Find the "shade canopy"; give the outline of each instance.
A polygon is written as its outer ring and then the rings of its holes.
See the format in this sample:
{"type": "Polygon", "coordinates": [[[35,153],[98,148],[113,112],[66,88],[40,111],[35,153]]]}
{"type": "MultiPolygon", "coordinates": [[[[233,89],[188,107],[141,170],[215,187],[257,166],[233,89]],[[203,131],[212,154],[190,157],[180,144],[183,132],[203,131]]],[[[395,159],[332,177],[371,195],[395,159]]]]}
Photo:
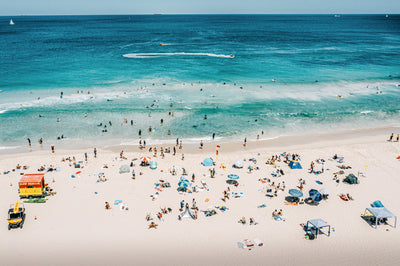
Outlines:
{"type": "Polygon", "coordinates": [[[394,228],[395,226],[396,228],[397,220],[397,216],[396,216],[392,213],[385,207],[370,207],[365,209],[364,217],[367,211],[373,215],[376,219],[375,220],[375,228],[377,228],[378,222],[379,219],[390,218],[395,218],[394,228]]]}
{"type": "Polygon", "coordinates": [[[289,192],[290,195],[294,197],[299,198],[303,196],[303,193],[300,191],[296,189],[290,189],[289,192]]]}
{"type": "Polygon", "coordinates": [[[328,227],[328,236],[330,236],[330,225],[328,223],[321,219],[315,219],[307,221],[307,223],[306,227],[308,231],[311,224],[313,228],[310,229],[315,229],[316,233],[316,237],[317,236],[319,231],[323,228],[326,227],[328,227]]]}

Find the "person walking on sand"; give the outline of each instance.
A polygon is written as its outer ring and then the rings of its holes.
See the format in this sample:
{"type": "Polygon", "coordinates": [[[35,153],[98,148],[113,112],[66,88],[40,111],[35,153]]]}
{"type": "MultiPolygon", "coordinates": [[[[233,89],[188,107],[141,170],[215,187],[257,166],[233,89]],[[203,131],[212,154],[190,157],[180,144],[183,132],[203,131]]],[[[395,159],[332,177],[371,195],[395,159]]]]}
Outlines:
{"type": "Polygon", "coordinates": [[[94,158],[97,158],[97,150],[98,149],[94,148],[94,158]]]}
{"type": "Polygon", "coordinates": [[[84,155],[85,155],[85,161],[87,162],[88,157],[86,151],[84,155]]]}
{"type": "Polygon", "coordinates": [[[201,139],[200,145],[200,149],[203,149],[203,141],[201,139]]]}
{"type": "Polygon", "coordinates": [[[55,152],[55,148],[54,145],[51,145],[51,150],[53,154],[55,152]]]}
{"type": "Polygon", "coordinates": [[[399,134],[397,134],[396,141],[397,142],[399,142],[399,134]]]}
{"type": "Polygon", "coordinates": [[[314,169],[314,163],[312,160],[310,167],[310,173],[313,173],[314,169]]]}
{"type": "Polygon", "coordinates": [[[215,133],[212,134],[212,138],[214,141],[215,137],[215,133]]]}
{"type": "Polygon", "coordinates": [[[31,142],[30,138],[27,138],[29,147],[31,147],[31,142]]]}
{"type": "Polygon", "coordinates": [[[139,129],[138,134],[140,138],[142,134],[142,133],[141,129],[139,129]]]}
{"type": "Polygon", "coordinates": [[[393,137],[393,132],[390,136],[389,141],[392,141],[393,137]]]}

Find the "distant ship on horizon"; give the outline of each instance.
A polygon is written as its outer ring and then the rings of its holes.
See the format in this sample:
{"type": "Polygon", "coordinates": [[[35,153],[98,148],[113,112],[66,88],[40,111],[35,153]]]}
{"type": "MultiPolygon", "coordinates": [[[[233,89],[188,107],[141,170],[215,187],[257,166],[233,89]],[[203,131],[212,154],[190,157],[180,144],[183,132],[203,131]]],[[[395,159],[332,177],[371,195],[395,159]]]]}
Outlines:
{"type": "Polygon", "coordinates": [[[15,24],[12,19],[11,19],[9,24],[12,25],[14,25],[15,24]]]}

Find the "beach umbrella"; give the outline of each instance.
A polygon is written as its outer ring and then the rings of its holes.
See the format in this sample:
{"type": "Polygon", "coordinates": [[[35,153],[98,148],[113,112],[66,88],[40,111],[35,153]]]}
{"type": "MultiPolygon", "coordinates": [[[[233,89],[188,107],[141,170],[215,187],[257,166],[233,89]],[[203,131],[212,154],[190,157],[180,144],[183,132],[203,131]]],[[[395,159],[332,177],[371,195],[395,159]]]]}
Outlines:
{"type": "Polygon", "coordinates": [[[229,173],[228,178],[235,180],[239,179],[239,176],[235,174],[230,174],[229,173]]]}
{"type": "Polygon", "coordinates": [[[213,165],[213,161],[212,158],[205,158],[203,162],[203,165],[206,166],[212,166],[213,165]]]}
{"type": "Polygon", "coordinates": [[[232,185],[234,185],[238,183],[236,180],[226,180],[226,183],[232,185]]]}
{"type": "Polygon", "coordinates": [[[329,195],[330,194],[330,190],[326,188],[323,188],[319,190],[320,193],[324,195],[329,195]]]}
{"type": "Polygon", "coordinates": [[[318,202],[322,200],[323,198],[321,194],[322,193],[320,193],[316,190],[315,189],[311,189],[309,192],[309,195],[312,200],[318,202]]]}
{"type": "Polygon", "coordinates": [[[183,180],[181,179],[178,184],[179,187],[183,187],[186,188],[189,186],[189,181],[187,180],[183,180]]]}
{"type": "Polygon", "coordinates": [[[143,161],[149,161],[152,159],[149,157],[141,157],[140,160],[143,161]]]}
{"type": "Polygon", "coordinates": [[[120,174],[124,173],[128,173],[130,172],[130,168],[129,165],[123,165],[119,168],[119,172],[120,174]]]}
{"type": "Polygon", "coordinates": [[[237,159],[236,161],[235,159],[234,166],[234,167],[239,168],[243,168],[244,164],[243,160],[239,159],[237,159]]]}
{"type": "Polygon", "coordinates": [[[289,192],[290,195],[294,197],[299,198],[303,196],[303,193],[300,191],[296,189],[290,189],[289,192]]]}

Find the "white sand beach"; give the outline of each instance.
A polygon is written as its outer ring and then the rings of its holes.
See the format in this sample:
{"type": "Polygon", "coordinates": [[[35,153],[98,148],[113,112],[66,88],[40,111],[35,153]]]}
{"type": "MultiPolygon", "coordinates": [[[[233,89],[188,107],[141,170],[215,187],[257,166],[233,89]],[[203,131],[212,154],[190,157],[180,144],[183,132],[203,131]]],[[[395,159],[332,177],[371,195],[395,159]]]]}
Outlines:
{"type": "Polygon", "coordinates": [[[391,226],[393,219],[375,229],[360,216],[373,201],[380,200],[394,215],[400,215],[400,203],[398,199],[400,162],[396,157],[400,155],[400,143],[386,141],[394,128],[384,132],[364,131],[361,135],[343,136],[339,133],[332,135],[299,137],[294,141],[285,141],[281,139],[249,142],[245,149],[241,143],[206,142],[204,150],[189,145],[177,150],[177,154],[167,153],[161,158],[159,150],[171,145],[157,145],[158,155],[148,151],[152,144],[141,150],[136,146],[113,147],[108,149],[97,147],[98,157],[94,158],[93,149],[73,150],[56,150],[53,155],[46,144],[42,150],[34,146],[32,152],[0,155],[0,212],[3,218],[0,245],[0,265],[269,265],[396,265],[400,263],[400,230],[391,226]],[[47,203],[25,203],[26,217],[23,229],[7,229],[7,213],[9,206],[19,199],[18,182],[23,173],[36,173],[39,167],[46,165],[60,170],[45,173],[45,180],[57,193],[48,197],[47,203]],[[300,178],[306,182],[302,191],[307,198],[309,189],[330,189],[330,195],[317,206],[302,204],[295,206],[284,204],[289,189],[297,188],[300,178]],[[305,239],[305,233],[300,224],[319,217],[330,224],[332,229],[329,237],[322,234],[313,240],[305,239]],[[181,193],[177,190],[183,167],[191,184],[201,187],[201,181],[206,182],[209,189],[191,193],[181,193]],[[178,220],[181,199],[191,205],[194,198],[199,209],[197,219],[186,218],[178,220]],[[284,152],[300,155],[302,169],[290,169],[280,156],[284,152]],[[264,178],[269,179],[276,184],[285,182],[285,191],[279,190],[276,197],[266,197],[267,183],[260,182],[264,178]],[[261,239],[264,245],[240,250],[238,241],[261,239]],[[139,157],[148,156],[159,164],[153,171],[147,167],[141,167],[139,157]],[[170,183],[171,188],[163,188],[155,201],[150,196],[156,194],[155,185],[160,179],[170,183]],[[309,173],[310,162],[314,161],[316,171],[321,170],[322,165],[315,162],[319,158],[325,159],[324,172],[318,175],[309,173]],[[341,181],[350,173],[358,176],[359,184],[349,185],[341,181]],[[237,174],[239,185],[235,186],[226,184],[227,174],[237,174]],[[272,218],[272,211],[282,209],[285,220],[277,221],[272,218]],[[70,161],[62,162],[62,158],[74,157],[84,168],[74,168],[70,161]],[[163,215],[164,221],[160,221],[156,215],[164,207],[171,208],[173,212],[163,215]],[[200,164],[207,157],[213,157],[216,166],[206,167],[200,164]],[[338,176],[340,183],[332,179],[339,170],[338,165],[351,166],[338,176]],[[129,165],[135,157],[129,173],[119,174],[119,168],[123,165],[129,165]],[[231,167],[236,159],[245,159],[243,169],[238,169],[231,167]],[[148,229],[150,222],[145,219],[150,212],[158,229],[148,229]],[[274,165],[265,164],[274,155],[279,155],[282,160],[274,165]],[[222,201],[223,191],[230,187],[230,200],[222,201]],[[217,215],[206,217],[202,210],[216,209],[217,215]],[[345,201],[338,197],[342,193],[351,195],[354,200],[345,201]],[[280,168],[285,174],[276,178],[270,174],[280,168]],[[97,182],[99,172],[109,179],[105,182],[97,182]],[[17,164],[29,166],[27,170],[14,170],[17,164]],[[336,154],[344,159],[342,163],[330,159],[336,154]],[[209,171],[212,167],[216,170],[215,178],[210,178],[209,171]],[[242,192],[244,196],[235,198],[231,192],[242,192]],[[178,169],[176,176],[169,172],[174,165],[178,169]],[[215,157],[215,147],[220,144],[219,157],[215,157]],[[215,206],[227,206],[227,211],[218,210],[215,206]],[[105,210],[105,202],[110,202],[111,210],[105,210]],[[251,216],[258,224],[248,225],[251,216]],[[246,224],[237,223],[242,217],[246,218],[246,224]],[[121,149],[127,159],[119,159],[121,149]],[[249,173],[249,166],[260,168],[249,173]],[[121,204],[128,206],[128,210],[121,210],[121,204]],[[132,170],[136,171],[136,178],[132,179],[132,170]],[[222,162],[227,167],[224,171],[220,166],[222,162]],[[88,162],[84,157],[84,152],[88,152],[88,162]],[[114,205],[115,200],[122,200],[120,204],[114,205]],[[190,181],[195,172],[195,183],[190,181]],[[257,163],[251,162],[250,158],[255,158],[257,163]],[[186,159],[180,159],[183,152],[186,159]],[[264,208],[257,207],[266,204],[264,208]]]}

